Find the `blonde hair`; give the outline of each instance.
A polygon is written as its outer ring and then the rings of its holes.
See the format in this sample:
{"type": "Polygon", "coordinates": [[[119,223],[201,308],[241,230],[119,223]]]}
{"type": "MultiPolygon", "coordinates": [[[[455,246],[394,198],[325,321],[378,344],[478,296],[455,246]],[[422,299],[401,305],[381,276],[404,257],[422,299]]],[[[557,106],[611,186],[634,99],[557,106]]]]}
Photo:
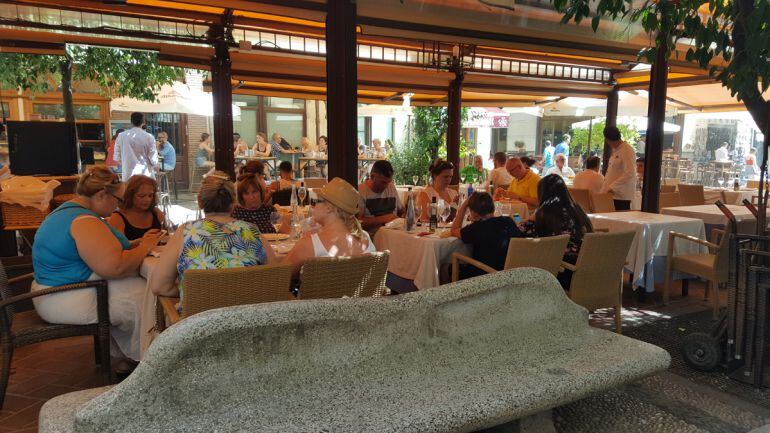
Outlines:
{"type": "Polygon", "coordinates": [[[332,203],[328,201],[324,203],[329,206],[334,212],[343,222],[352,236],[358,240],[362,241],[364,237],[362,228],[358,219],[355,215],[349,213],[336,206],[332,203]]]}
{"type": "Polygon", "coordinates": [[[112,194],[120,190],[122,184],[118,175],[114,173],[107,168],[102,166],[96,166],[89,169],[80,176],[76,188],[76,194],[86,197],[91,197],[102,190],[112,194]]]}
{"type": "Polygon", "coordinates": [[[219,213],[230,212],[236,198],[235,189],[227,174],[221,171],[215,171],[205,177],[201,183],[198,195],[198,204],[205,213],[219,213]]]}

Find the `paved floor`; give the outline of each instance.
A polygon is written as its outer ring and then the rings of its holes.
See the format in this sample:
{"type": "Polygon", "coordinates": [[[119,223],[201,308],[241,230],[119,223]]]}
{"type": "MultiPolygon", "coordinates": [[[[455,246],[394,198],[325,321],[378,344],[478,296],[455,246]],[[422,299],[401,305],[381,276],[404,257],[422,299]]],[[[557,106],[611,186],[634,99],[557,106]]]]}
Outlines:
{"type": "MultiPolygon", "coordinates": [[[[762,428],[770,423],[770,392],[753,388],[725,378],[720,372],[705,377],[695,374],[676,361],[669,371],[609,392],[592,396],[554,410],[554,423],[559,433],[594,432],[598,433],[673,432],[770,432],[770,428],[762,428]]],[[[101,385],[95,364],[91,337],[80,337],[43,343],[19,349],[14,354],[10,382],[4,406],[0,413],[0,433],[37,432],[37,418],[40,407],[47,400],[60,394],[101,385]]],[[[658,331],[662,347],[668,345],[669,352],[675,351],[674,344],[667,340],[671,333],[682,330],[670,328],[677,318],[696,315],[706,317],[700,324],[708,324],[710,304],[703,301],[703,284],[690,283],[690,297],[682,298],[677,292],[668,306],[662,306],[658,295],[652,294],[641,302],[633,292],[627,291],[624,298],[623,323],[624,333],[655,340],[658,331]]],[[[614,325],[612,309],[597,311],[590,319],[594,326],[612,329],[614,325]]],[[[190,212],[182,209],[171,211],[175,224],[190,218],[190,212]]],[[[181,204],[193,209],[192,195],[180,195],[181,204]]],[[[722,306],[727,295],[722,291],[722,306]]]]}

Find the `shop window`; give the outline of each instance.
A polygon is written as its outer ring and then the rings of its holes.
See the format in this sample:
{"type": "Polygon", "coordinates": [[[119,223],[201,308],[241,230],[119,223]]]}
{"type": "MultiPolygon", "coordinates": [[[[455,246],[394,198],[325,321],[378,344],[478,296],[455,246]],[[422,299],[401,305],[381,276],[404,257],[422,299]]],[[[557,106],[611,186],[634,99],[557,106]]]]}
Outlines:
{"type": "MultiPolygon", "coordinates": [[[[44,119],[60,119],[65,117],[64,106],[63,104],[47,104],[37,103],[33,105],[33,113],[38,114],[44,119]]],[[[74,112],[76,120],[98,120],[102,118],[100,105],[82,105],[76,104],[74,107],[74,112]]]]}

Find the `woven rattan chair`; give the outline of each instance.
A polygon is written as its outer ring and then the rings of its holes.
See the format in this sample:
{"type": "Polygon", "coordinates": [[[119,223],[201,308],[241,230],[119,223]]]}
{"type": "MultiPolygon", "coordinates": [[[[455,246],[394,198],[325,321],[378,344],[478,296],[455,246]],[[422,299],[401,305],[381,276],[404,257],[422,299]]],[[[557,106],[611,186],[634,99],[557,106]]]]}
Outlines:
{"type": "MultiPolygon", "coordinates": [[[[184,296],[182,300],[182,314],[178,315],[175,306],[179,298],[158,297],[158,303],[165,313],[172,325],[177,321],[201,312],[213,309],[239,305],[243,305],[290,300],[294,299],[290,292],[292,271],[291,265],[264,265],[223,269],[187,270],[184,274],[184,296]]],[[[165,327],[165,323],[160,323],[160,328],[165,327]]]]}
{"type": "Polygon", "coordinates": [[[612,194],[608,193],[593,193],[590,195],[591,203],[591,213],[598,213],[615,212],[614,199],[612,194]]]}
{"type": "Polygon", "coordinates": [[[31,279],[34,274],[28,274],[8,279],[3,265],[0,262],[0,358],[2,358],[2,372],[0,372],[0,409],[3,404],[10,374],[12,357],[14,349],[55,339],[89,335],[93,336],[96,363],[100,366],[104,385],[111,383],[110,346],[110,326],[107,281],[97,280],[52,287],[42,290],[12,296],[10,284],[31,279]],[[18,305],[30,301],[34,298],[51,294],[84,289],[92,289],[96,290],[97,306],[97,323],[82,325],[54,324],[46,322],[39,317],[35,310],[19,311],[18,305]]]}
{"type": "Polygon", "coordinates": [[[569,192],[574,201],[582,208],[585,213],[592,213],[591,209],[590,190],[586,189],[569,188],[569,192]]]}
{"type": "Polygon", "coordinates": [[[325,178],[307,178],[307,176],[304,180],[305,184],[307,188],[321,188],[328,184],[328,180],[325,178]]]}
{"type": "Polygon", "coordinates": [[[671,192],[667,193],[661,192],[659,195],[659,211],[665,208],[670,207],[676,207],[681,205],[680,196],[679,192],[671,192]]]}
{"type": "Polygon", "coordinates": [[[660,193],[673,193],[676,191],[676,187],[678,187],[674,184],[667,184],[663,185],[660,185],[660,193]]]}
{"type": "MultiPolygon", "coordinates": [[[[569,234],[549,237],[535,238],[510,238],[504,268],[505,270],[513,268],[526,267],[531,267],[543,269],[555,275],[560,271],[563,257],[569,238],[569,234]]],[[[452,253],[452,282],[459,280],[459,268],[461,263],[469,264],[488,273],[496,273],[495,269],[470,257],[457,253],[452,253]]]]}
{"type": "Polygon", "coordinates": [[[684,206],[703,205],[705,202],[704,188],[703,185],[695,184],[697,185],[687,184],[679,184],[678,186],[680,195],[681,205],[684,206]]]}
{"type": "MultiPolygon", "coordinates": [[[[666,275],[663,296],[663,303],[667,304],[669,300],[669,295],[673,271],[681,271],[710,281],[705,294],[707,299],[710,291],[714,314],[714,318],[718,318],[719,306],[718,289],[720,284],[727,282],[729,265],[729,236],[724,236],[725,230],[713,229],[711,235],[711,242],[673,231],[669,233],[666,275]],[[708,253],[698,254],[689,254],[675,255],[675,243],[677,239],[702,245],[709,248],[708,253]]],[[[729,221],[726,227],[727,234],[731,232],[732,226],[729,221]]]]}
{"type": "Polygon", "coordinates": [[[561,266],[573,272],[569,290],[569,297],[576,303],[586,308],[590,311],[598,308],[615,307],[616,332],[621,334],[622,290],[623,270],[630,247],[635,235],[633,231],[625,232],[599,233],[587,233],[584,237],[578,257],[575,265],[563,261],[561,266]]]}
{"type": "Polygon", "coordinates": [[[381,296],[386,292],[385,281],[389,256],[389,251],[370,253],[353,257],[324,257],[316,258],[306,261],[302,268],[301,275],[301,284],[299,294],[299,299],[340,298],[344,296],[351,297],[364,297],[381,296]]]}

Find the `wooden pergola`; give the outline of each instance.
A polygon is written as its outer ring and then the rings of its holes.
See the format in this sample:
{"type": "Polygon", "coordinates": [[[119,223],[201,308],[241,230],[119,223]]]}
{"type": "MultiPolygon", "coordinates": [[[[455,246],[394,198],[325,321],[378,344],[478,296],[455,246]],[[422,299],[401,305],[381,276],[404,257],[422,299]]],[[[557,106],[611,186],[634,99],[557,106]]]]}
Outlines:
{"type": "Polygon", "coordinates": [[[705,71],[687,62],[658,60],[650,71],[637,71],[637,54],[650,37],[637,25],[602,21],[596,34],[586,25],[560,25],[561,14],[536,2],[511,8],[507,0],[459,0],[449,3],[438,0],[407,1],[395,0],[109,0],[0,0],[0,52],[62,54],[67,43],[157,51],[161,64],[209,70],[214,103],[215,164],[221,170],[233,173],[231,104],[234,90],[239,93],[327,100],[330,176],[357,183],[356,111],[358,103],[400,104],[403,93],[410,93],[414,105],[445,105],[449,107],[448,159],[456,164],[459,160],[460,116],[462,104],[478,106],[535,106],[564,96],[607,98],[607,125],[616,124],[619,90],[649,90],[649,118],[643,210],[657,210],[664,114],[667,101],[686,110],[702,111],[726,105],[724,99],[706,104],[667,97],[667,88],[713,84],[705,71]]]}

